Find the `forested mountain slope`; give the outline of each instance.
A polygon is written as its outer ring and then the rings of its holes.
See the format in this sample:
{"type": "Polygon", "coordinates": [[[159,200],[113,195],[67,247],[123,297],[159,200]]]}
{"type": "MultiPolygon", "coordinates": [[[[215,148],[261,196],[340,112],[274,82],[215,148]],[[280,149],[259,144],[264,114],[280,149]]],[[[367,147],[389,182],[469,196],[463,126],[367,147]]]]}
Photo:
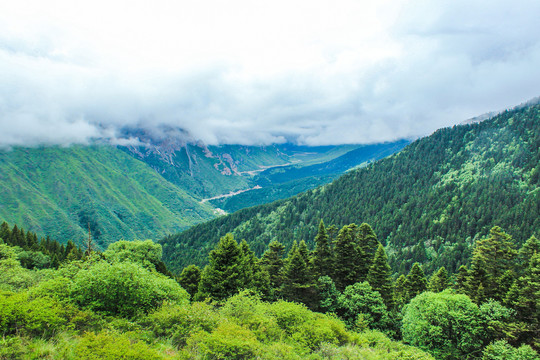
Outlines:
{"type": "Polygon", "coordinates": [[[165,262],[173,269],[178,270],[190,263],[204,263],[208,252],[225,233],[232,232],[238,240],[245,238],[259,255],[273,238],[289,246],[293,240],[303,239],[312,244],[320,219],[340,227],[347,224],[366,222],[372,225],[380,241],[386,244],[395,271],[405,272],[413,261],[424,262],[430,260],[434,267],[443,265],[452,271],[468,260],[474,237],[486,235],[492,226],[498,225],[505,228],[519,244],[538,231],[540,223],[540,196],[538,188],[540,176],[540,105],[505,112],[481,123],[462,125],[438,130],[430,136],[416,141],[397,154],[345,175],[330,184],[283,201],[242,210],[230,215],[194,227],[180,234],[162,239],[165,262]]]}
{"type": "Polygon", "coordinates": [[[73,146],[68,148],[57,147],[19,148],[0,152],[0,219],[11,224],[18,224],[31,231],[52,236],[65,242],[70,239],[80,244],[87,236],[89,227],[99,247],[121,239],[133,239],[158,238],[174,231],[179,231],[196,223],[213,218],[213,208],[202,203],[166,180],[145,164],[111,146],[73,146]]]}

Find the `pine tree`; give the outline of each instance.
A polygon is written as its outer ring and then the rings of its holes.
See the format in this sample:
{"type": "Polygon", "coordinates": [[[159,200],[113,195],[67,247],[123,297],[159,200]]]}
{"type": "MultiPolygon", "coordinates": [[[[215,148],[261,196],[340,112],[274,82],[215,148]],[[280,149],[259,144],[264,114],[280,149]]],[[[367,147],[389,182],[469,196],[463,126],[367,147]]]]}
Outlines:
{"type": "Polygon", "coordinates": [[[508,275],[508,271],[513,268],[513,261],[517,253],[514,247],[511,236],[502,231],[501,227],[495,226],[490,231],[490,236],[489,238],[478,241],[474,250],[467,285],[469,297],[479,304],[490,298],[498,301],[502,301],[508,289],[503,289],[500,285],[502,282],[509,283],[508,275]]]}
{"type": "Polygon", "coordinates": [[[405,287],[406,281],[406,276],[402,274],[396,280],[394,286],[394,302],[398,308],[399,308],[406,304],[407,300],[407,292],[405,287]]]}
{"type": "Polygon", "coordinates": [[[533,234],[519,250],[517,260],[518,268],[520,275],[526,270],[532,257],[536,253],[540,253],[540,242],[533,234]]]}
{"type": "Polygon", "coordinates": [[[326,231],[323,220],[321,220],[319,226],[318,232],[314,240],[315,242],[315,248],[311,260],[311,265],[313,273],[315,279],[326,275],[330,276],[332,272],[333,259],[333,255],[329,240],[329,237],[326,231]]]}
{"type": "Polygon", "coordinates": [[[428,287],[429,291],[436,292],[441,292],[450,287],[451,283],[450,284],[450,279],[448,273],[445,268],[446,267],[441,267],[438,271],[431,276],[428,287]]]}
{"type": "Polygon", "coordinates": [[[334,274],[334,281],[338,290],[342,291],[346,287],[360,281],[360,272],[359,266],[363,257],[357,244],[356,239],[356,230],[357,226],[355,224],[351,224],[343,227],[339,232],[335,243],[334,274]]]}
{"type": "Polygon", "coordinates": [[[301,302],[312,308],[317,306],[318,301],[316,297],[315,283],[309,268],[309,257],[306,253],[307,247],[303,239],[298,246],[295,240],[287,258],[283,270],[283,280],[282,293],[285,298],[290,301],[301,302]]]}
{"type": "Polygon", "coordinates": [[[370,225],[366,223],[362,223],[359,227],[358,231],[359,245],[362,249],[366,255],[366,259],[368,260],[369,264],[368,269],[371,265],[371,262],[373,259],[376,251],[378,250],[379,242],[375,233],[370,225]]]}
{"type": "Polygon", "coordinates": [[[269,248],[263,255],[261,259],[261,264],[266,271],[269,275],[269,295],[271,299],[277,299],[281,290],[281,287],[283,283],[283,273],[282,273],[284,262],[284,245],[279,242],[275,240],[269,243],[269,248]]]}
{"type": "Polygon", "coordinates": [[[375,253],[373,263],[367,275],[367,280],[373,289],[374,290],[379,292],[384,302],[388,309],[392,309],[394,306],[394,298],[390,267],[388,263],[388,259],[383,246],[380,243],[375,253]]]}
{"type": "Polygon", "coordinates": [[[264,270],[254,252],[250,248],[245,239],[239,245],[241,253],[241,269],[242,277],[241,282],[243,287],[247,289],[252,289],[258,291],[264,298],[268,297],[270,283],[268,271],[264,270]]]}
{"type": "Polygon", "coordinates": [[[414,263],[410,271],[405,280],[404,286],[406,293],[406,302],[408,302],[415,297],[423,292],[427,290],[427,282],[424,271],[422,269],[419,263],[414,263]]]}
{"type": "Polygon", "coordinates": [[[243,287],[242,260],[243,255],[239,246],[232,234],[226,234],[209,254],[209,263],[202,272],[196,299],[204,299],[207,297],[217,300],[223,300],[237,293],[243,287]]]}
{"type": "Polygon", "coordinates": [[[462,294],[467,294],[468,290],[466,285],[469,274],[467,267],[465,265],[461,265],[459,269],[456,277],[456,281],[454,287],[457,293],[462,294]]]}
{"type": "Polygon", "coordinates": [[[7,223],[8,222],[3,222],[0,226],[0,239],[2,239],[7,243],[9,238],[11,237],[11,232],[7,223]]]}

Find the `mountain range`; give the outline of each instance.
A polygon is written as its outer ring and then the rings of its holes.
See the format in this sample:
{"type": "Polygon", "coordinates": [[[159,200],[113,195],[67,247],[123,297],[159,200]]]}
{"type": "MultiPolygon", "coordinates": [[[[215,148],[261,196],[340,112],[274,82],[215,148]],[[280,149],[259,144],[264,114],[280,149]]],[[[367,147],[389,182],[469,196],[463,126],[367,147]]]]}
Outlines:
{"type": "MultiPolygon", "coordinates": [[[[98,248],[105,248],[109,244],[121,239],[157,239],[186,229],[196,224],[212,219],[225,212],[209,199],[261,187],[273,193],[270,200],[286,197],[328,181],[351,167],[370,161],[398,150],[401,143],[380,144],[372,151],[351,156],[351,152],[364,147],[359,145],[305,147],[288,144],[265,146],[244,146],[236,145],[208,146],[199,142],[189,142],[174,133],[163,137],[154,137],[142,130],[131,130],[130,136],[139,139],[132,145],[116,146],[105,144],[63,146],[18,147],[0,151],[0,186],[2,190],[0,201],[0,220],[23,227],[42,236],[48,235],[64,243],[71,239],[80,245],[90,233],[98,248]],[[272,192],[273,181],[259,181],[260,174],[277,167],[283,167],[285,173],[293,170],[297,188],[272,192]],[[297,174],[305,166],[324,163],[331,164],[345,155],[354,158],[344,166],[334,166],[322,180],[315,181],[311,170],[303,177],[297,174]]],[[[256,196],[243,201],[242,206],[257,204],[268,199],[256,196]]]]}
{"type": "Polygon", "coordinates": [[[517,107],[484,121],[440,129],[431,135],[413,142],[398,153],[343,175],[331,183],[303,193],[288,199],[237,211],[233,214],[195,226],[179,234],[162,239],[165,261],[172,270],[178,271],[188,264],[204,264],[208,253],[222,236],[230,232],[238,239],[245,239],[259,256],[273,239],[279,241],[288,247],[295,241],[305,240],[311,247],[320,221],[339,227],[352,223],[369,223],[385,246],[394,272],[406,273],[414,262],[426,263],[425,270],[429,272],[443,265],[452,272],[469,261],[475,240],[487,235],[491,227],[498,225],[510,233],[519,245],[538,232],[540,224],[540,104],[517,107]]]}

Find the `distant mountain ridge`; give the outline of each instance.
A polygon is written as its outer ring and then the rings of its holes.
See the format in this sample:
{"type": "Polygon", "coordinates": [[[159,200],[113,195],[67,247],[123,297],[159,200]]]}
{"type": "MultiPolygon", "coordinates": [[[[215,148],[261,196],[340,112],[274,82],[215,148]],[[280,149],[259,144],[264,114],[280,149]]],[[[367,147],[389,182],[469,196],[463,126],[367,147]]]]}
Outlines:
{"type": "MultiPolygon", "coordinates": [[[[133,129],[125,134],[129,140],[124,146],[113,146],[106,144],[87,146],[79,145],[66,147],[44,146],[33,148],[16,147],[10,150],[0,150],[0,220],[23,227],[41,236],[48,235],[62,242],[72,240],[80,244],[90,231],[99,248],[103,248],[112,242],[122,239],[158,239],[215,217],[224,212],[209,201],[202,203],[202,199],[253,188],[256,175],[274,166],[315,164],[329,161],[360,147],[360,145],[332,146],[309,148],[289,144],[262,146],[248,146],[234,145],[210,146],[188,140],[179,130],[157,135],[133,129]]],[[[293,194],[320,184],[300,179],[301,188],[288,190],[293,194]]],[[[249,199],[246,206],[253,202],[249,199]]]]}
{"type": "Polygon", "coordinates": [[[259,256],[271,240],[277,240],[289,247],[293,240],[305,240],[312,245],[321,218],[328,225],[342,226],[351,223],[369,222],[385,245],[395,271],[406,272],[413,261],[428,262],[427,271],[442,265],[454,273],[461,264],[468,262],[474,238],[486,235],[492,226],[501,226],[521,243],[534,234],[538,235],[540,223],[540,105],[520,107],[479,123],[469,124],[440,129],[430,136],[417,140],[398,153],[358,170],[352,171],[329,184],[282,201],[241,210],[233,214],[198,225],[182,233],[162,239],[165,260],[169,267],[177,271],[187,264],[204,264],[207,254],[220,237],[231,231],[237,239],[246,239],[259,256]]]}

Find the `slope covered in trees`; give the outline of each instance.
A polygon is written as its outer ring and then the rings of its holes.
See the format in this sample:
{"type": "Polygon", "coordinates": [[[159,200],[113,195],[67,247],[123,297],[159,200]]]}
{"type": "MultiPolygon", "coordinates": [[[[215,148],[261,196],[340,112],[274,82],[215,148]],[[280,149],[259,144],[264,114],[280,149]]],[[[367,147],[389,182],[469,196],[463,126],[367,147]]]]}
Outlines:
{"type": "Polygon", "coordinates": [[[230,232],[237,238],[246,240],[259,256],[272,240],[279,240],[288,249],[294,241],[305,240],[311,248],[320,219],[340,227],[355,222],[367,222],[372,225],[380,240],[385,246],[394,271],[407,272],[414,262],[429,262],[428,273],[442,266],[453,272],[470,259],[474,239],[487,235],[490,228],[496,224],[504,228],[521,244],[540,227],[540,203],[538,186],[540,181],[540,106],[536,105],[505,112],[481,123],[463,125],[439,130],[430,136],[416,141],[397,154],[345,175],[330,184],[283,201],[241,210],[233,214],[194,227],[182,233],[162,239],[165,262],[172,268],[178,270],[191,263],[204,264],[208,253],[221,237],[230,232]]]}
{"type": "Polygon", "coordinates": [[[170,183],[145,164],[111,146],[74,146],[67,148],[53,147],[31,148],[17,148],[0,152],[0,187],[2,191],[0,210],[0,219],[11,224],[18,224],[31,231],[49,235],[66,243],[70,239],[80,244],[87,236],[89,227],[98,246],[105,247],[109,243],[119,239],[158,238],[174,231],[179,231],[196,223],[213,218],[213,209],[206,204],[202,204],[184,191],[170,183]]]}

